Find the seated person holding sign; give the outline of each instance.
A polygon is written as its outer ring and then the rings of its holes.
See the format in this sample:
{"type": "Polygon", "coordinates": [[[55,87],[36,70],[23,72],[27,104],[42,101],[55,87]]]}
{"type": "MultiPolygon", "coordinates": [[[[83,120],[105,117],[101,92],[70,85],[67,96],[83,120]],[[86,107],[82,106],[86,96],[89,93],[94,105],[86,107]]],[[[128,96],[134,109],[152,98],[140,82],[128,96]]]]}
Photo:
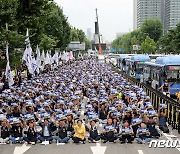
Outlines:
{"type": "Polygon", "coordinates": [[[68,142],[70,138],[67,134],[67,126],[65,122],[66,118],[62,116],[59,120],[59,122],[57,121],[58,124],[56,124],[56,132],[55,130],[56,134],[55,140],[59,143],[68,143],[68,142]]]}
{"type": "Polygon", "coordinates": [[[104,143],[105,143],[109,141],[110,142],[114,142],[117,138],[116,136],[115,138],[115,133],[117,133],[117,131],[115,127],[112,122],[112,120],[113,119],[109,118],[106,125],[105,124],[104,129],[102,133],[102,138],[101,136],[102,140],[104,140],[103,144],[104,143]]]}
{"type": "Polygon", "coordinates": [[[26,131],[23,133],[27,135],[27,137],[24,137],[24,139],[28,144],[32,144],[32,145],[36,144],[37,140],[38,140],[36,136],[36,129],[35,125],[36,127],[35,122],[31,121],[28,123],[28,127],[27,131],[26,131]]]}
{"type": "Polygon", "coordinates": [[[123,125],[121,130],[120,133],[122,135],[120,139],[121,143],[121,144],[126,143],[126,140],[129,141],[127,143],[132,143],[133,139],[134,141],[133,133],[134,135],[133,131],[134,130],[130,127],[128,122],[127,121],[123,123],[125,124],[123,125]]]}
{"type": "Polygon", "coordinates": [[[91,120],[90,122],[91,128],[90,126],[89,132],[90,136],[88,138],[89,142],[95,143],[99,141],[100,140],[100,136],[98,135],[98,131],[96,125],[96,120],[91,120]]]}
{"type": "Polygon", "coordinates": [[[10,127],[11,127],[10,131],[10,135],[9,139],[13,144],[18,143],[22,143],[23,139],[23,126],[24,128],[23,124],[19,118],[14,117],[10,119],[10,125],[11,123],[10,127]]]}
{"type": "Polygon", "coordinates": [[[136,141],[140,144],[145,143],[149,143],[150,141],[150,137],[149,139],[150,134],[149,130],[144,122],[143,121],[140,125],[140,126],[137,130],[137,134],[138,138],[136,138],[136,141]]]}

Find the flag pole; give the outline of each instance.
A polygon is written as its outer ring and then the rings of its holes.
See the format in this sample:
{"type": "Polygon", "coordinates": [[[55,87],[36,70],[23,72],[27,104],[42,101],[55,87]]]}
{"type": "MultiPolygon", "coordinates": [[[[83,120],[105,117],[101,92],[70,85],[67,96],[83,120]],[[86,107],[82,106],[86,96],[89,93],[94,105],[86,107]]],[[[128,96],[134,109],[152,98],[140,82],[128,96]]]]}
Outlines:
{"type": "MultiPolygon", "coordinates": [[[[8,79],[8,85],[11,86],[14,84],[13,76],[11,70],[9,63],[9,59],[8,46],[8,40],[6,40],[6,56],[7,60],[6,71],[5,76],[6,74],[6,79],[8,79]]],[[[8,25],[6,22],[6,29],[8,32],[8,25]]]]}

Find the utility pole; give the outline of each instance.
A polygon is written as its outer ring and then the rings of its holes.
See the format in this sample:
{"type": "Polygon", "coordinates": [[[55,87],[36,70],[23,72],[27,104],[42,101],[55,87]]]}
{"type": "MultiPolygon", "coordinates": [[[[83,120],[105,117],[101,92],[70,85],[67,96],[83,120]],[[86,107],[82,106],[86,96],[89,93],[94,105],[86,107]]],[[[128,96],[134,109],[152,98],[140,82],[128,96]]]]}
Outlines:
{"type": "Polygon", "coordinates": [[[99,25],[98,12],[97,7],[96,10],[96,16],[97,24],[98,32],[99,46],[99,54],[102,55],[102,52],[101,41],[99,29],[99,25]]]}

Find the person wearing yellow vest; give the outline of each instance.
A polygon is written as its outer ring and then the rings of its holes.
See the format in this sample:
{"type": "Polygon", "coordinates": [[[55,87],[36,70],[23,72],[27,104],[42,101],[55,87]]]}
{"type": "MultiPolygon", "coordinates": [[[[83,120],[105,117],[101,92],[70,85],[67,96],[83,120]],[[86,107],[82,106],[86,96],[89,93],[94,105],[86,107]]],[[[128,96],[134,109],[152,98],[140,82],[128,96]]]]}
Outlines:
{"type": "Polygon", "coordinates": [[[85,144],[85,139],[86,141],[85,136],[86,130],[84,125],[82,124],[82,120],[78,120],[76,125],[74,126],[73,127],[75,131],[75,133],[72,139],[73,139],[74,143],[78,143],[83,142],[81,143],[85,144]]]}
{"type": "Polygon", "coordinates": [[[179,103],[180,101],[180,92],[178,92],[177,94],[176,92],[177,100],[179,103]]]}
{"type": "Polygon", "coordinates": [[[135,72],[131,72],[131,76],[134,77],[136,77],[136,73],[135,72]]]}
{"type": "Polygon", "coordinates": [[[122,99],[122,92],[120,92],[116,94],[116,98],[119,100],[122,99]]]}

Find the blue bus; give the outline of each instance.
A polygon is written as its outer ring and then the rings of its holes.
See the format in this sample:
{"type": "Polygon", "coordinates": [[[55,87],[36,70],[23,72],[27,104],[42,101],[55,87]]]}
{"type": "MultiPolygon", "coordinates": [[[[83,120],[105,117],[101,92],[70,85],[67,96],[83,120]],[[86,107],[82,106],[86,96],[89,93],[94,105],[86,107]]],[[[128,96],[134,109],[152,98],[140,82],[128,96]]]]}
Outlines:
{"type": "Polygon", "coordinates": [[[143,71],[144,63],[150,61],[150,57],[147,55],[133,55],[135,56],[131,56],[131,58],[126,60],[126,73],[130,76],[136,78],[138,80],[140,80],[141,76],[143,73],[143,71]]]}
{"type": "Polygon", "coordinates": [[[158,57],[155,62],[145,62],[143,71],[143,75],[141,79],[141,82],[145,82],[150,84],[154,89],[157,89],[163,85],[166,79],[168,81],[170,89],[170,95],[173,96],[178,92],[180,92],[180,56],[176,55],[177,56],[170,56],[158,57]]]}
{"type": "Polygon", "coordinates": [[[125,71],[126,61],[126,60],[131,58],[132,54],[121,54],[117,59],[117,65],[120,69],[125,71]]]}

